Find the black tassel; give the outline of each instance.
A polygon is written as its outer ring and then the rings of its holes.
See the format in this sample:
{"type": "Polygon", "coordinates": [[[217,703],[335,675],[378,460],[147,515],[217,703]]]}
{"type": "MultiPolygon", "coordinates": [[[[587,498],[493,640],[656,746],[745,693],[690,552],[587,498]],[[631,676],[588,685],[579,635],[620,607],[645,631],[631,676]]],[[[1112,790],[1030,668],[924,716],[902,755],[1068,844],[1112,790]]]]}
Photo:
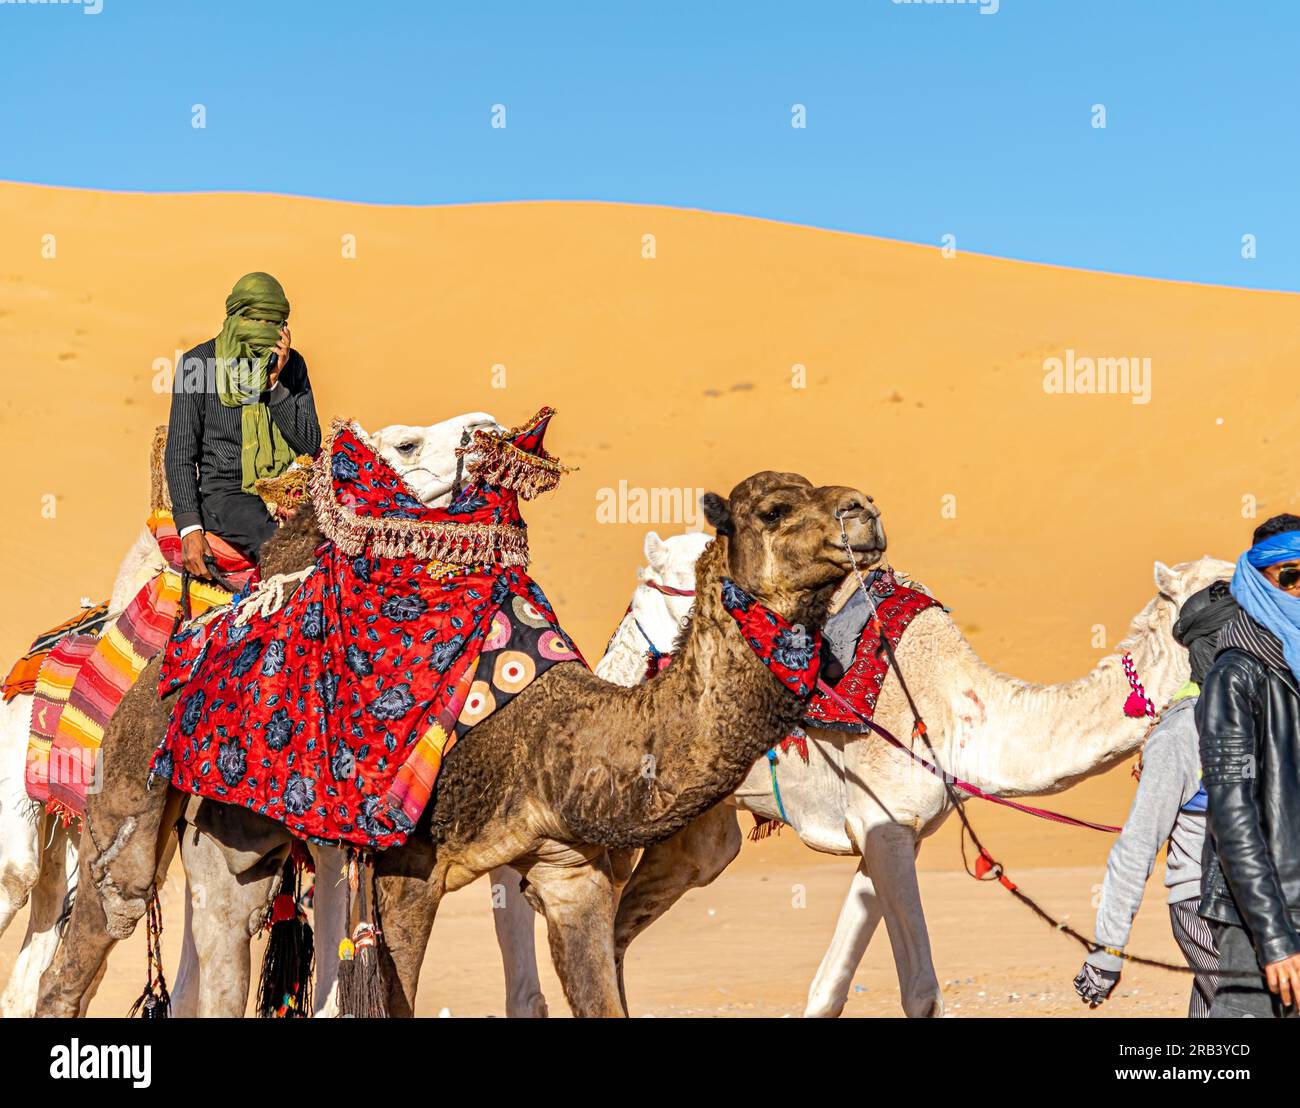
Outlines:
{"type": "Polygon", "coordinates": [[[257,999],[257,1015],[262,1018],[305,1018],[312,1015],[312,987],[314,963],[314,936],[302,901],[301,886],[302,865],[294,852],[284,864],[280,891],[273,903],[268,921],[269,937],[264,955],[257,999]]]}
{"type": "Polygon", "coordinates": [[[162,912],[156,888],[147,907],[147,952],[148,974],[146,988],[128,1012],[131,1017],[139,1016],[146,1019],[162,1019],[171,1017],[171,1002],[164,975],[161,954],[162,912]]]}
{"type": "Polygon", "coordinates": [[[351,938],[340,942],[338,976],[338,1015],[342,1018],[388,1018],[387,995],[378,949],[381,938],[377,915],[374,922],[367,921],[366,871],[371,863],[370,857],[359,859],[356,852],[349,852],[347,870],[349,889],[354,896],[359,896],[358,923],[351,938]]]}

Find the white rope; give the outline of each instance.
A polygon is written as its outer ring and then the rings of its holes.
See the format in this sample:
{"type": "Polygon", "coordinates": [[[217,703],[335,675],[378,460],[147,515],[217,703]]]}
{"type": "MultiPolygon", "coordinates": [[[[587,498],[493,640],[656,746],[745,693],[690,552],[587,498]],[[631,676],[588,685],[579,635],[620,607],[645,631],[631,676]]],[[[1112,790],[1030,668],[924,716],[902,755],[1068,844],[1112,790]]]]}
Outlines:
{"type": "Polygon", "coordinates": [[[267,617],[280,609],[284,604],[286,587],[291,585],[295,587],[314,571],[315,565],[295,573],[277,574],[262,581],[253,592],[237,606],[234,618],[235,626],[242,626],[255,616],[267,617]]]}

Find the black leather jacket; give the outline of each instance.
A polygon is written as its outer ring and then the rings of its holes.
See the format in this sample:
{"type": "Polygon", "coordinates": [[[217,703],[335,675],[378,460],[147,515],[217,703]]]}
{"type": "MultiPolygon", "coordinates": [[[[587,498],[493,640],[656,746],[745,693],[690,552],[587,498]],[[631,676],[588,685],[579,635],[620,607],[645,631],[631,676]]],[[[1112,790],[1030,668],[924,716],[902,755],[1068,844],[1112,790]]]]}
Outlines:
{"type": "Polygon", "coordinates": [[[1203,777],[1209,800],[1200,915],[1208,919],[1242,925],[1249,931],[1262,965],[1300,952],[1300,690],[1291,677],[1238,648],[1222,651],[1203,683],[1196,711],[1203,777]]]}

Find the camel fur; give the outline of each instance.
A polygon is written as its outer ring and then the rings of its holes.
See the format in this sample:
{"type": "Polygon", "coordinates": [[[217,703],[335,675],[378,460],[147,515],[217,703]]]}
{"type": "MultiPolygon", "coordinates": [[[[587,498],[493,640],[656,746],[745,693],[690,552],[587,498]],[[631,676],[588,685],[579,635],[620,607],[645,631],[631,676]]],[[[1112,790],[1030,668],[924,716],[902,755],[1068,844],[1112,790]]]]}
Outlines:
{"type": "MultiPolygon", "coordinates": [[[[1051,794],[1107,769],[1138,749],[1149,721],[1127,717],[1121,710],[1129,690],[1120,659],[1130,651],[1151,700],[1164,705],[1189,675],[1186,652],[1172,640],[1172,626],[1182,602],[1202,587],[1231,575],[1232,564],[1208,557],[1170,567],[1155,563],[1156,595],[1134,619],[1123,641],[1085,678],[1057,685],[1037,685],[1000,674],[979,659],[947,612],[935,607],[919,614],[897,649],[899,663],[927,723],[936,754],[920,751],[951,773],[999,796],[1051,794]]],[[[837,1016],[847,1000],[852,978],[879,922],[886,921],[897,967],[904,1012],[910,1016],[941,1016],[942,997],[932,961],[914,863],[920,842],[939,828],[952,810],[941,781],[880,738],[810,728],[807,765],[797,757],[781,757],[778,772],[785,812],[799,838],[816,851],[860,858],[834,936],[808,993],[805,1016],[837,1016]]],[[[702,815],[680,833],[647,849],[619,899],[615,942],[620,971],[630,942],[691,888],[709,884],[734,860],[742,845],[736,810],[779,820],[767,760],[761,760],[726,803],[702,815]]],[[[665,597],[641,586],[607,655],[624,672],[644,671],[644,644],[631,619],[650,627],[665,601],[689,606],[690,600],[665,597]]],[[[905,740],[911,731],[912,715],[893,672],[885,680],[875,720],[905,740]]],[[[666,650],[672,639],[665,635],[654,646],[666,650]]]]}
{"type": "MultiPolygon", "coordinates": [[[[25,798],[25,760],[32,701],[28,695],[0,707],[0,934],[30,895],[32,903],[27,934],[0,1003],[0,1015],[30,1016],[35,1009],[40,976],[51,962],[59,942],[55,923],[66,915],[77,872],[77,842],[69,833],[25,798]]],[[[417,496],[434,506],[449,501],[459,470],[454,452],[478,428],[502,430],[489,413],[473,412],[425,427],[390,425],[367,435],[372,446],[399,473],[417,496]]],[[[166,567],[151,530],[145,527],[122,561],[112,591],[110,613],[118,614],[147,582],[166,567]]],[[[280,547],[262,562],[264,578],[308,566],[322,537],[309,525],[307,531],[280,547]]],[[[189,925],[172,994],[176,1015],[197,1011],[197,963],[189,925]]],[[[337,883],[319,882],[314,915],[325,922],[324,935],[336,945],[344,930],[337,883]]],[[[161,463],[166,428],[157,429],[150,451],[152,508],[171,508],[161,463]]],[[[319,1007],[332,1008],[335,960],[319,959],[316,995],[319,1007]]],[[[324,848],[316,848],[316,866],[327,874],[339,872],[339,861],[324,848]]],[[[187,921],[193,900],[203,901],[202,892],[186,888],[187,921]]]]}
{"type": "MultiPolygon", "coordinates": [[[[799,475],[766,472],[739,484],[728,499],[705,497],[706,515],[719,533],[697,564],[695,614],[681,639],[673,669],[650,685],[622,689],[571,663],[553,667],[455,747],[447,757],[428,819],[403,846],[381,852],[376,861],[377,900],[391,973],[389,1011],[406,1016],[414,1011],[419,969],[441,896],[508,863],[528,882],[529,899],[547,918],[551,955],[576,1015],[622,1015],[613,942],[615,887],[608,849],[646,847],[680,830],[735,789],[753,762],[797,722],[803,706],[758,660],[720,599],[724,575],[785,619],[813,630],[821,625],[832,593],[853,564],[873,565],[885,543],[876,510],[862,493],[843,487],[816,488],[799,475]],[[839,543],[843,526],[851,550],[839,543]]],[[[106,786],[88,808],[78,896],[64,945],[43,978],[39,1013],[74,1016],[113,942],[129,931],[157,881],[172,830],[183,818],[184,804],[175,790],[143,787],[150,754],[166,728],[167,708],[148,694],[153,685],[148,672],[115,715],[105,742],[106,786]]],[[[257,885],[209,872],[202,889],[207,909],[250,916],[265,899],[257,885]]],[[[240,984],[218,991],[210,979],[222,951],[201,951],[199,1015],[239,1014],[240,984]]],[[[295,521],[266,546],[267,572],[290,570],[289,547],[307,540],[308,523],[295,521]]],[[[224,942],[247,941],[227,931],[224,942]]]]}

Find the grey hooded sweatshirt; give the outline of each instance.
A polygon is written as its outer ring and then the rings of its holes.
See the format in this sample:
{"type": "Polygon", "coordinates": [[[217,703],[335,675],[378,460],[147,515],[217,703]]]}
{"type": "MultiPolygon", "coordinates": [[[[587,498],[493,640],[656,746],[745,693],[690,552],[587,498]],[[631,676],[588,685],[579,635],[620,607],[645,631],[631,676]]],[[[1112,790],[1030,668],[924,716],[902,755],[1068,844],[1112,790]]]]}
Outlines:
{"type": "MultiPolygon", "coordinates": [[[[1199,748],[1194,715],[1197,696],[1188,696],[1169,705],[1143,750],[1141,779],[1124,828],[1110,851],[1095,924],[1095,942],[1123,950],[1161,846],[1168,842],[1165,879],[1169,904],[1200,897],[1202,847],[1206,831],[1206,814],[1197,797],[1201,790],[1199,748]]],[[[1102,950],[1089,955],[1086,961],[1100,969],[1119,972],[1123,960],[1102,950]]]]}

